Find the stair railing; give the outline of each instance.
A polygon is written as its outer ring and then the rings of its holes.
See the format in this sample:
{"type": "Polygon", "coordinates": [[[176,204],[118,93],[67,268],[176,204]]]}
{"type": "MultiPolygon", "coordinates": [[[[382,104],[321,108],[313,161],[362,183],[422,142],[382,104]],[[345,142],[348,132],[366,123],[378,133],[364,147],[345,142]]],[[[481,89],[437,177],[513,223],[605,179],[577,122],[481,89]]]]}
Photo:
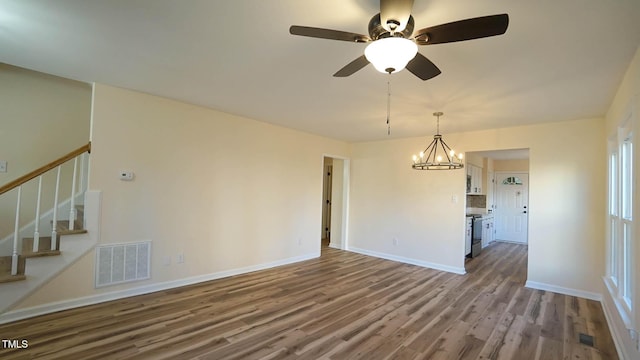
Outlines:
{"type": "MultiPolygon", "coordinates": [[[[35,227],[33,247],[33,252],[37,252],[39,248],[39,236],[40,206],[42,187],[42,176],[53,169],[57,169],[56,181],[53,208],[53,225],[51,245],[51,250],[56,250],[57,246],[57,214],[61,166],[73,158],[74,162],[71,197],[71,206],[69,222],[69,229],[73,231],[76,216],[75,212],[76,180],[77,175],[78,159],[91,152],[91,142],[27,174],[8,183],[0,188],[0,195],[17,188],[17,199],[12,254],[11,275],[17,275],[18,269],[18,247],[22,185],[35,178],[38,177],[38,188],[35,219],[35,227]]],[[[82,171],[84,171],[84,161],[81,161],[82,171]]],[[[81,178],[81,189],[84,185],[84,180],[81,178]]]]}

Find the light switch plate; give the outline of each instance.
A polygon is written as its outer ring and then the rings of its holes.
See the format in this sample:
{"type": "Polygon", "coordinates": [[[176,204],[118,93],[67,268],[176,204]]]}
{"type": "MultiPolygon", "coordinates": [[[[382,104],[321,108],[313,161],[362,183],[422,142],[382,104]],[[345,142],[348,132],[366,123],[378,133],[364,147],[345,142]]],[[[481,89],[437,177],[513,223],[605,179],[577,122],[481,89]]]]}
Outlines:
{"type": "Polygon", "coordinates": [[[135,175],[134,174],[132,171],[121,171],[119,174],[119,179],[125,181],[133,181],[135,175]]]}
{"type": "Polygon", "coordinates": [[[0,172],[5,173],[7,172],[7,161],[3,160],[0,160],[0,172]]]}

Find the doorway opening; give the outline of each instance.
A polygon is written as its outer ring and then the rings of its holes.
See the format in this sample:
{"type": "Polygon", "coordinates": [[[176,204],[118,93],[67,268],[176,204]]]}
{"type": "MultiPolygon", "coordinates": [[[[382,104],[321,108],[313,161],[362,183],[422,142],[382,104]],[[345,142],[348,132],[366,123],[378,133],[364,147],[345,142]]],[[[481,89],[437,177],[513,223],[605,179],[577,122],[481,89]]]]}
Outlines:
{"type": "Polygon", "coordinates": [[[322,212],[321,246],[329,246],[331,233],[330,229],[331,223],[331,213],[332,183],[333,159],[329,157],[324,157],[323,170],[323,189],[322,212]]]}
{"type": "Polygon", "coordinates": [[[343,249],[347,248],[348,199],[349,191],[349,174],[350,162],[348,159],[326,155],[323,157],[322,188],[322,204],[320,236],[320,246],[321,250],[328,247],[343,249]]]}
{"type": "MultiPolygon", "coordinates": [[[[467,216],[473,215],[473,226],[481,227],[480,231],[466,229],[466,234],[471,231],[473,235],[471,241],[481,242],[481,251],[474,254],[477,255],[483,251],[490,251],[492,243],[499,242],[506,242],[517,243],[526,245],[528,241],[528,233],[529,153],[529,149],[514,149],[510,150],[481,151],[465,153],[467,173],[466,208],[467,216]]],[[[468,254],[471,247],[466,242],[470,240],[465,238],[465,256],[467,261],[473,258],[474,253],[468,254]]]]}

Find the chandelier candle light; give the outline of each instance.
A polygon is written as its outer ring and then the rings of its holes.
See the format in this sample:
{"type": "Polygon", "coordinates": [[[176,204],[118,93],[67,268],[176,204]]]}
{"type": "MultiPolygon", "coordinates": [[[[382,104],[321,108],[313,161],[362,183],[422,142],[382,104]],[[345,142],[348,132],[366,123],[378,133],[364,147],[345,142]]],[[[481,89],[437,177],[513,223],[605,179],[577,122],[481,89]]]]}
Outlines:
{"type": "Polygon", "coordinates": [[[445,170],[460,169],[464,167],[463,163],[461,161],[463,157],[462,153],[457,154],[445,142],[439,132],[439,117],[444,114],[441,112],[436,112],[432,114],[437,117],[437,130],[432,142],[427,147],[424,151],[420,152],[418,156],[413,155],[413,163],[412,168],[416,170],[445,170]]]}

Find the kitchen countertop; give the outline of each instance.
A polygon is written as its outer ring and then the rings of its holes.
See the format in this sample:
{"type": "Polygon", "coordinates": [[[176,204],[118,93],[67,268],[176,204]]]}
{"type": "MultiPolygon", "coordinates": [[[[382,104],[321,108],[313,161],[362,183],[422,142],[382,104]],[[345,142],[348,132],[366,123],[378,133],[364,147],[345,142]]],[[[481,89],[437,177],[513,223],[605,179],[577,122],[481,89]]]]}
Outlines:
{"type": "Polygon", "coordinates": [[[476,217],[489,218],[493,217],[493,213],[492,212],[488,212],[486,209],[482,208],[467,208],[466,215],[468,217],[476,217]]]}

